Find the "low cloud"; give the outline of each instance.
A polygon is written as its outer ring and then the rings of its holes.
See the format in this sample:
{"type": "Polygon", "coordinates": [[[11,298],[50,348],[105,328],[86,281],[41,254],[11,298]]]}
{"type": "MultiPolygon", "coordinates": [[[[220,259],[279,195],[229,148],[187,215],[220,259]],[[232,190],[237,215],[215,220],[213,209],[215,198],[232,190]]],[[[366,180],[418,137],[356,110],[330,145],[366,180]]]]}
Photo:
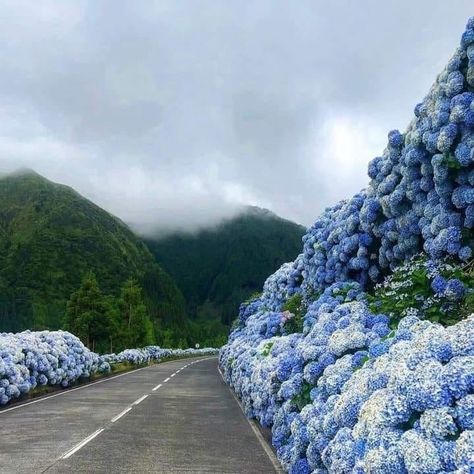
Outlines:
{"type": "Polygon", "coordinates": [[[309,225],[321,210],[365,186],[367,162],[383,150],[388,130],[407,126],[415,104],[419,102],[455,48],[473,5],[467,1],[365,1],[286,2],[264,1],[253,4],[234,1],[156,2],[95,1],[35,2],[3,1],[0,22],[0,172],[27,166],[55,181],[66,183],[142,231],[190,229],[214,223],[246,203],[266,207],[287,218],[309,225]]]}

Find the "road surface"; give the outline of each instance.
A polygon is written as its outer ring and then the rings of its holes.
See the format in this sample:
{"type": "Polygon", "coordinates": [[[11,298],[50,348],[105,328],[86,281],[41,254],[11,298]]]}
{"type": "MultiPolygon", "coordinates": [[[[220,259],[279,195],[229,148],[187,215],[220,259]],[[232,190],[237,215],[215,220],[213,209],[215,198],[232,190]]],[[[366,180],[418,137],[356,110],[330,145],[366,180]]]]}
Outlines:
{"type": "Polygon", "coordinates": [[[98,381],[92,384],[61,392],[20,405],[14,405],[0,411],[0,472],[5,474],[24,473],[217,473],[278,473],[268,448],[244,416],[236,400],[221,378],[217,369],[217,359],[213,357],[168,362],[98,381]]]}

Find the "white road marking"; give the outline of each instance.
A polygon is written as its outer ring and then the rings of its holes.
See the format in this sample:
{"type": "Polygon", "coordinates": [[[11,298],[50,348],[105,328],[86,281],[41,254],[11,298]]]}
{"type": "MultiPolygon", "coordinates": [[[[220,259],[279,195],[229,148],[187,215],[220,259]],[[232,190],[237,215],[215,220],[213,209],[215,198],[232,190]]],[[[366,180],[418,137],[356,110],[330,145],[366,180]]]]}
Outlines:
{"type": "Polygon", "coordinates": [[[167,382],[171,379],[169,377],[167,378],[162,382],[165,383],[167,382]]]}
{"type": "Polygon", "coordinates": [[[177,374],[175,373],[173,373],[170,377],[172,378],[173,377],[177,374]]]}
{"type": "Polygon", "coordinates": [[[61,458],[62,459],[67,459],[82,448],[84,446],[92,440],[102,432],[105,430],[102,428],[96,431],[87,437],[77,445],[69,451],[64,454],[61,458]]]}
{"type": "Polygon", "coordinates": [[[144,395],[138,399],[134,402],[133,401],[132,405],[137,405],[147,398],[148,396],[148,394],[144,395]]]}
{"type": "Polygon", "coordinates": [[[226,384],[229,390],[233,396],[257,438],[265,452],[269,458],[274,468],[276,473],[281,474],[284,472],[279,462],[274,453],[261,433],[259,429],[256,421],[248,419],[240,401],[232,390],[227,384],[221,371],[218,366],[218,370],[224,383],[226,384]]]}
{"type": "Polygon", "coordinates": [[[115,423],[117,421],[127,413],[131,410],[132,410],[132,408],[131,406],[129,407],[113,418],[111,420],[112,423],[115,423]]]}
{"type": "Polygon", "coordinates": [[[0,415],[5,413],[11,411],[34,404],[53,398],[60,396],[66,395],[70,393],[90,387],[94,385],[102,383],[121,377],[128,375],[132,373],[150,368],[154,367],[153,366],[130,370],[129,372],[110,377],[75,388],[65,390],[65,391],[52,395],[38,398],[38,399],[30,402],[22,403],[19,405],[15,406],[5,409],[0,410],[0,415]]]}
{"type": "MultiPolygon", "coordinates": [[[[134,369],[124,373],[109,377],[93,382],[74,388],[68,389],[52,395],[39,397],[35,400],[23,403],[18,404],[8,408],[0,409],[0,416],[8,412],[32,405],[47,400],[61,396],[67,395],[71,393],[76,391],[85,389],[95,385],[103,383],[122,377],[126,376],[139,371],[152,368],[156,365],[166,364],[176,362],[174,361],[166,361],[151,366],[134,369]]],[[[213,357],[208,358],[199,360],[206,360],[213,357]]]]}
{"type": "Polygon", "coordinates": [[[152,391],[155,391],[159,389],[162,385],[163,384],[159,384],[153,388],[152,391]]]}

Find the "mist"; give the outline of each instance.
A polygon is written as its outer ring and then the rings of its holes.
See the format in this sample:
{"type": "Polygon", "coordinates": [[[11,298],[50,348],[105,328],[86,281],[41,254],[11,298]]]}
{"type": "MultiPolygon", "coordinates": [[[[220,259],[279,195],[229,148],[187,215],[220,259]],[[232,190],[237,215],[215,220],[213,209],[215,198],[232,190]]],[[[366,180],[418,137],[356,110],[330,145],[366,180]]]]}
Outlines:
{"type": "Polygon", "coordinates": [[[216,0],[188,2],[56,1],[2,1],[0,67],[0,171],[6,172],[29,166],[49,179],[69,185],[143,233],[191,230],[211,225],[237,212],[243,205],[258,205],[304,225],[310,225],[321,210],[367,185],[367,162],[384,150],[388,130],[407,127],[413,110],[456,47],[473,5],[467,1],[417,1],[299,2],[263,1],[256,4],[216,0]]]}

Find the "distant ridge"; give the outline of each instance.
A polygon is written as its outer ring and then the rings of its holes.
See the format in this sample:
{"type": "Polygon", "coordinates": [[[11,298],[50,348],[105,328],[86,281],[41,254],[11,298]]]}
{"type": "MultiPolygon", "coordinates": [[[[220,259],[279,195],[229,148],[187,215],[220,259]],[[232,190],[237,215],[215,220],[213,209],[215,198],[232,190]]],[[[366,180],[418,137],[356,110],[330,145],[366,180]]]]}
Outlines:
{"type": "Polygon", "coordinates": [[[57,328],[61,326],[65,305],[70,295],[78,286],[84,274],[89,271],[94,271],[103,292],[117,294],[124,281],[132,276],[138,279],[144,288],[149,311],[155,322],[175,324],[185,330],[185,309],[183,297],[172,280],[157,264],[145,244],[119,219],[83,197],[70,187],[52,182],[30,169],[23,169],[0,176],[0,331],[16,331],[26,329],[57,328]]]}
{"type": "Polygon", "coordinates": [[[268,210],[253,206],[245,206],[238,215],[224,220],[216,226],[193,233],[177,232],[163,237],[147,238],[146,242],[157,260],[174,279],[186,298],[189,312],[196,317],[206,318],[215,317],[228,326],[237,313],[239,303],[260,289],[267,275],[278,268],[281,264],[296,257],[301,246],[301,240],[305,231],[304,227],[282,218],[268,210]]]}

